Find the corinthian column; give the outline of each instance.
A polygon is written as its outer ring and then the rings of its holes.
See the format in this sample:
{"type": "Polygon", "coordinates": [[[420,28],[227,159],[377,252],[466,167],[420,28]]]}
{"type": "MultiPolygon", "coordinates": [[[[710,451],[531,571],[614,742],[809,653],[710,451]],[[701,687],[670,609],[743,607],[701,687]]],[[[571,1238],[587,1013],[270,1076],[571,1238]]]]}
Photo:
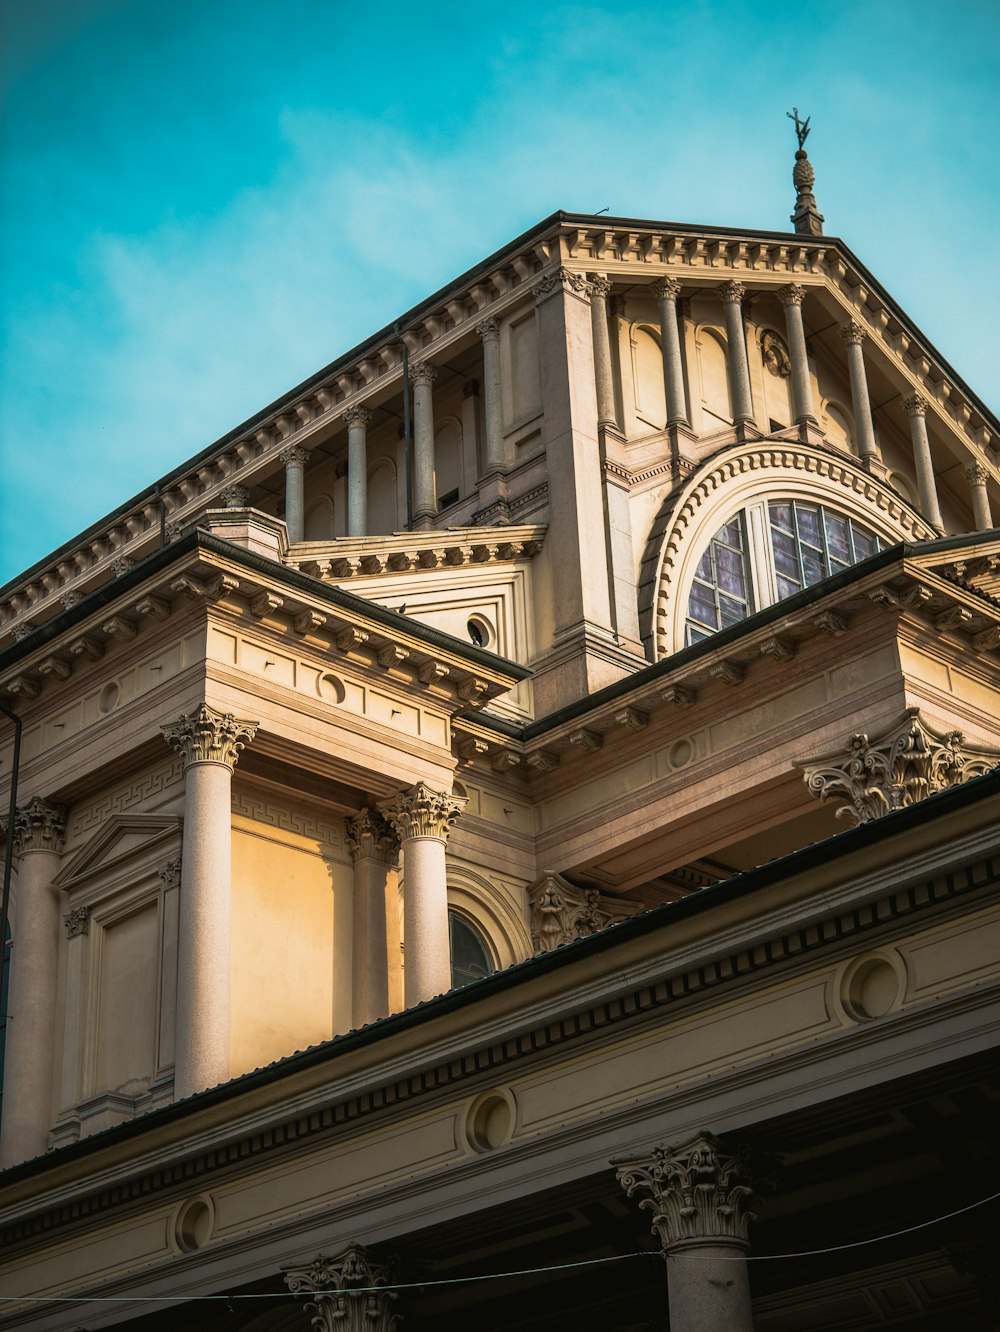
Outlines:
{"type": "Polygon", "coordinates": [[[347,536],[363,536],[367,534],[367,476],[366,431],[372,414],[365,406],[356,406],[346,410],[342,415],[348,426],[348,499],[347,536]]]}
{"type": "Polygon", "coordinates": [[[505,469],[505,463],[502,422],[500,347],[499,322],[494,318],[490,317],[483,320],[475,327],[483,342],[484,364],[483,382],[485,425],[484,476],[505,469]]]}
{"type": "Polygon", "coordinates": [[[395,1291],[384,1289],[388,1280],[386,1269],[378,1263],[360,1246],[351,1245],[332,1258],[319,1254],[310,1263],[282,1268],[285,1281],[293,1295],[306,1299],[303,1312],[311,1315],[310,1324],[318,1332],[390,1332],[399,1319],[392,1311],[398,1296],[395,1291]]]}
{"type": "Polygon", "coordinates": [[[304,468],[309,454],[301,445],[293,445],[281,451],[280,458],[285,467],[285,520],[289,542],[298,542],[304,539],[304,468]]]}
{"type": "Polygon", "coordinates": [[[678,323],[677,302],[681,289],[680,283],[672,277],[663,277],[656,282],[653,289],[658,302],[661,334],[661,345],[668,425],[689,425],[689,417],[678,323]]]}
{"type": "Polygon", "coordinates": [[[596,391],[598,411],[598,425],[617,426],[607,304],[611,283],[604,274],[594,273],[588,275],[591,301],[591,312],[596,391]]]}
{"type": "Polygon", "coordinates": [[[414,526],[425,527],[430,525],[436,514],[434,438],[433,385],[437,375],[435,367],[426,361],[411,365],[410,375],[414,388],[414,526]]]}
{"type": "Polygon", "coordinates": [[[939,533],[944,533],[944,526],[940,510],[925,418],[928,402],[922,394],[915,392],[905,399],[904,407],[910,419],[911,436],[921,512],[939,533]]]}
{"type": "Polygon", "coordinates": [[[12,934],[3,1092],[3,1115],[0,1127],[0,1164],[5,1167],[46,1152],[51,1124],[60,914],[58,890],[52,887],[59,866],[65,831],[66,809],[37,797],[16,811],[12,828],[7,829],[18,863],[16,906],[12,934]]]}
{"type": "Polygon", "coordinates": [[[862,344],[867,335],[864,326],[853,319],[840,328],[840,335],[846,346],[853,408],[859,453],[862,460],[868,463],[879,460],[879,452],[875,437],[869,397],[862,344]]]}
{"type": "Polygon", "coordinates": [[[683,1332],[752,1332],[752,1315],[745,1256],[748,1251],[748,1223],[755,1215],[748,1209],[753,1194],[745,1150],[731,1149],[707,1132],[678,1147],[656,1147],[649,1156],[616,1162],[618,1180],[629,1197],[639,1196],[639,1206],[650,1213],[651,1226],[666,1259],[670,1327],[683,1332]]]}
{"type": "Polygon", "coordinates": [[[231,842],[231,777],[240,752],[255,736],[259,723],[234,718],[203,703],[197,712],[160,727],[166,739],[183,758],[185,773],[185,800],[179,910],[174,1098],[178,1100],[228,1079],[230,1072],[231,842]]]}
{"type": "Polygon", "coordinates": [[[380,805],[381,811],[400,839],[404,874],[404,1000],[407,1008],[451,989],[445,848],[451,827],[466,806],[465,799],[436,792],[419,781],[415,786],[380,805]]]}
{"type": "Polygon", "coordinates": [[[399,840],[386,820],[376,810],[364,809],[347,821],[347,843],[354,861],[352,980],[352,1026],[360,1027],[388,1015],[387,912],[390,908],[390,886],[394,886],[399,852],[399,840]]]}
{"type": "Polygon", "coordinates": [[[980,462],[975,462],[966,468],[965,476],[970,486],[975,526],[975,530],[985,531],[993,529],[993,521],[987,488],[988,472],[986,466],[980,462]]]}
{"type": "Polygon", "coordinates": [[[753,409],[742,307],[746,291],[743,283],[733,280],[720,285],[719,295],[723,302],[728,348],[727,365],[734,423],[738,425],[753,421],[753,409]]]}
{"type": "Polygon", "coordinates": [[[816,423],[809,373],[807,351],[802,311],[806,290],[803,286],[793,283],[780,288],[776,294],[785,310],[786,327],[791,365],[791,380],[793,411],[796,421],[802,426],[816,423]]]}

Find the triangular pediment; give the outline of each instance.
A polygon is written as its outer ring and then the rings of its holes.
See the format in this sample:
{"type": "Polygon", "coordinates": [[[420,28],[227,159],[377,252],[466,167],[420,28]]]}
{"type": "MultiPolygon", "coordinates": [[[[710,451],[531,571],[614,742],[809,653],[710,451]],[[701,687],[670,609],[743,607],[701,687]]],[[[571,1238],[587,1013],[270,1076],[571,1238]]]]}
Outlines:
{"type": "Polygon", "coordinates": [[[54,885],[66,891],[108,871],[120,868],[140,854],[146,855],[161,844],[175,839],[183,821],[177,815],[141,814],[114,814],[104,825],[75,855],[54,879],[54,885]]]}

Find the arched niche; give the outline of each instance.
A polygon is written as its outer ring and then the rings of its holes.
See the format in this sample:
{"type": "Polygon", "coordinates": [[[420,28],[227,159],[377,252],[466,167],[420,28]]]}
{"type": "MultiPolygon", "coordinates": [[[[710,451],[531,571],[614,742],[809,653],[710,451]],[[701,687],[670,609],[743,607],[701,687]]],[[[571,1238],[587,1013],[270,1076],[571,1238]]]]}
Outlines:
{"type": "Polygon", "coordinates": [[[368,533],[372,535],[387,535],[397,530],[399,526],[396,508],[396,467],[391,459],[382,457],[373,463],[368,472],[367,523],[368,533]]]}
{"type": "Polygon", "coordinates": [[[769,422],[782,428],[790,426],[793,419],[789,388],[791,364],[786,342],[782,335],[774,328],[766,325],[759,328],[758,343],[761,357],[765,412],[769,422]]]}
{"type": "Polygon", "coordinates": [[[823,400],[822,407],[824,431],[829,443],[848,452],[854,452],[854,427],[850,410],[842,404],[834,400],[823,400]]]}
{"type": "Polygon", "coordinates": [[[658,332],[645,325],[633,324],[630,330],[630,339],[634,410],[637,418],[655,430],[664,429],[667,417],[662,356],[658,332]]]}
{"type": "Polygon", "coordinates": [[[788,499],[824,505],[861,523],[886,544],[933,539],[937,534],[895,491],[864,472],[852,462],[819,448],[797,443],[764,443],[736,444],[717,453],[696,472],[672,501],[668,517],[660,515],[654,522],[644,565],[649,569],[650,592],[643,608],[643,635],[651,641],[654,660],[668,656],[684,647],[688,602],[695,572],[710,542],[725,524],[760,500],[788,499]]]}
{"type": "Polygon", "coordinates": [[[698,371],[698,382],[701,406],[710,423],[714,419],[720,425],[731,424],[733,420],[727,369],[727,345],[721,333],[715,329],[704,325],[699,325],[695,334],[695,343],[698,371]]]}
{"type": "Polygon", "coordinates": [[[334,521],[334,501],[329,495],[324,494],[312,502],[306,510],[304,528],[305,541],[324,541],[333,539],[335,534],[334,521]]]}
{"type": "Polygon", "coordinates": [[[463,437],[461,423],[455,416],[441,418],[435,432],[435,474],[436,496],[439,507],[445,507],[465,494],[463,458],[463,437]]]}
{"type": "Polygon", "coordinates": [[[473,924],[489,950],[496,969],[503,969],[532,955],[532,947],[527,925],[512,896],[482,875],[461,864],[448,864],[448,903],[450,908],[469,920],[473,924]]]}

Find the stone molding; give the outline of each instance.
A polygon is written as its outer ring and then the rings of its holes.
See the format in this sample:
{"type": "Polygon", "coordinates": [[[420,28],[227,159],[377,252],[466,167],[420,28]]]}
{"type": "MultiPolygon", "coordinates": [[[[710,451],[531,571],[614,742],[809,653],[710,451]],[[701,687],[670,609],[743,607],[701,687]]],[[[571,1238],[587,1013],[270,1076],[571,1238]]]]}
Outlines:
{"type": "Polygon", "coordinates": [[[87,906],[80,906],[63,915],[63,920],[67,936],[70,939],[89,933],[90,911],[87,906]]]}
{"type": "Polygon", "coordinates": [[[596,889],[583,889],[577,887],[557,873],[550,871],[527,889],[528,895],[532,944],[536,954],[551,951],[560,946],[599,931],[612,923],[612,915],[601,908],[601,893],[596,889]]]}
{"type": "Polygon", "coordinates": [[[790,283],[777,290],[775,294],[780,303],[784,306],[795,305],[802,306],[806,295],[806,288],[800,284],[790,283]]]}
{"type": "Polygon", "coordinates": [[[8,827],[9,821],[6,816],[0,820],[5,835],[12,835],[14,853],[18,856],[37,851],[61,852],[64,844],[68,811],[64,806],[53,803],[36,796],[25,805],[16,807],[12,830],[8,827]]]}
{"type": "Polygon", "coordinates": [[[418,837],[428,837],[447,842],[452,826],[468,805],[465,798],[437,792],[422,782],[417,782],[414,786],[379,804],[378,809],[392,827],[401,842],[418,837]]]}
{"type": "Polygon", "coordinates": [[[844,752],[798,763],[810,792],[821,800],[838,799],[846,802],[837,812],[837,817],[847,817],[862,823],[916,803],[935,793],[978,777],[1000,764],[1000,750],[967,746],[962,731],[937,732],[922,719],[918,708],[909,708],[895,727],[875,738],[860,732],[852,736],[844,752]]]}
{"type": "Polygon", "coordinates": [[[846,345],[859,345],[868,337],[867,330],[857,319],[852,319],[839,328],[839,336],[846,345]]]}
{"type": "Polygon", "coordinates": [[[704,1130],[688,1143],[672,1147],[657,1147],[647,1156],[614,1162],[619,1183],[629,1198],[640,1196],[639,1208],[650,1213],[650,1226],[664,1253],[687,1241],[727,1242],[748,1248],[748,1224],[756,1217],[750,1206],[755,1193],[750,1180],[749,1151],[743,1146],[729,1146],[704,1130]]]}
{"type": "Polygon", "coordinates": [[[355,405],[346,409],[342,414],[342,419],[346,422],[349,427],[367,427],[372,417],[371,411],[363,405],[355,405]]]}
{"type": "Polygon", "coordinates": [[[194,715],[184,714],[174,722],[161,725],[161,731],[168,742],[182,758],[185,768],[197,763],[211,762],[223,764],[232,770],[236,764],[240,753],[254,738],[260,723],[236,718],[233,714],[220,712],[203,703],[194,715]]]}
{"type": "Polygon", "coordinates": [[[524,524],[445,529],[441,531],[407,532],[378,537],[346,537],[321,542],[297,543],[294,561],[302,572],[320,579],[337,582],[350,578],[473,565],[500,564],[534,557],[541,550],[546,526],[524,524]]]}
{"type": "Polygon", "coordinates": [[[586,276],[582,273],[573,271],[561,266],[553,272],[540,279],[531,289],[536,305],[541,303],[557,291],[561,291],[576,295],[589,304],[590,288],[586,276]]]}
{"type": "Polygon", "coordinates": [[[389,1277],[385,1267],[372,1259],[366,1250],[352,1243],[335,1256],[318,1255],[307,1265],[281,1267],[285,1282],[292,1294],[307,1300],[303,1307],[315,1332],[390,1332],[400,1318],[391,1311],[398,1294],[386,1288],[389,1277]]]}
{"type": "Polygon", "coordinates": [[[297,466],[304,466],[309,457],[309,450],[298,444],[292,444],[279,452],[279,459],[286,468],[297,466]]]}
{"type": "Polygon", "coordinates": [[[355,864],[364,861],[370,861],[392,869],[397,864],[400,845],[399,838],[388,820],[376,810],[365,808],[346,820],[346,843],[355,864]]]}
{"type": "Polygon", "coordinates": [[[673,277],[665,276],[658,279],[653,285],[653,291],[657,299],[664,299],[670,301],[676,301],[680,296],[682,288],[680,282],[673,277]]]}
{"type": "Polygon", "coordinates": [[[421,383],[433,385],[438,375],[437,368],[428,361],[421,361],[410,364],[409,375],[411,382],[415,385],[421,383]]]}

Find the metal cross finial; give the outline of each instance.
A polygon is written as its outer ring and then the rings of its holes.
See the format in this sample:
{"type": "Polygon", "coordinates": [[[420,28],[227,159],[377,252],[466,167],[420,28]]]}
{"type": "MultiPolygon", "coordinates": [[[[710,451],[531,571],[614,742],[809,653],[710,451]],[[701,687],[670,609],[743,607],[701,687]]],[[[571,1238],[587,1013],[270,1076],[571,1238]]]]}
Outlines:
{"type": "Polygon", "coordinates": [[[800,120],[798,109],[794,107],[792,111],[786,113],[787,117],[794,120],[800,150],[804,148],[804,143],[810,131],[809,128],[811,117],[807,117],[804,122],[800,120]]]}

